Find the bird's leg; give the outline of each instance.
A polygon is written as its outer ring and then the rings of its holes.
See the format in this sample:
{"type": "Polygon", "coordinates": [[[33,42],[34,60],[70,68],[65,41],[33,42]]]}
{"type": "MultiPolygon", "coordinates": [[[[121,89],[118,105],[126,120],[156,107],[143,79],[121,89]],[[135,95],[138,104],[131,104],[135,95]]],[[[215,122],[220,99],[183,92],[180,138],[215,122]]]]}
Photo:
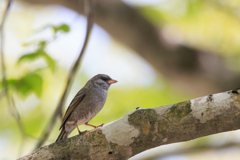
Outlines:
{"type": "Polygon", "coordinates": [[[79,134],[80,135],[86,134],[84,133],[87,131],[81,132],[78,127],[77,122],[74,122],[76,127],[77,127],[79,134]]]}
{"type": "Polygon", "coordinates": [[[105,124],[103,123],[100,125],[96,127],[101,127],[105,124]]]}
{"type": "Polygon", "coordinates": [[[87,123],[85,123],[85,125],[90,126],[96,128],[98,127],[87,123]]]}
{"type": "Polygon", "coordinates": [[[96,128],[101,127],[105,124],[104,123],[98,126],[90,125],[92,124],[85,123],[85,125],[90,126],[96,128]]]}

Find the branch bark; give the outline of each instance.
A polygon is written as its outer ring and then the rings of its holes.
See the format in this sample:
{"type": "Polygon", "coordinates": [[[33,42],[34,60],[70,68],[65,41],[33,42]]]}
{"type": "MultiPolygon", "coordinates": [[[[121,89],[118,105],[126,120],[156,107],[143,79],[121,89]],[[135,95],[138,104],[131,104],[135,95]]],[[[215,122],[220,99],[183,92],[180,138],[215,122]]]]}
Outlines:
{"type": "MultiPolygon", "coordinates": [[[[118,0],[108,1],[110,0],[103,0],[99,1],[96,1],[96,11],[95,22],[108,32],[112,36],[119,41],[136,52],[152,65],[155,69],[163,74],[174,86],[174,88],[184,88],[184,92],[190,92],[196,95],[196,90],[198,90],[197,94],[201,95],[228,90],[240,86],[240,75],[237,71],[233,71],[227,68],[224,60],[215,54],[183,45],[173,46],[169,45],[164,39],[159,30],[153,25],[143,16],[139,12],[136,8],[131,7],[118,0]]],[[[33,4],[56,5],[62,5],[82,14],[82,10],[78,10],[77,6],[83,6],[82,0],[79,0],[79,5],[75,5],[75,1],[67,0],[22,0],[33,4]]]]}
{"type": "Polygon", "coordinates": [[[237,92],[228,91],[199,98],[175,104],[149,109],[138,109],[118,120],[105,125],[103,127],[89,131],[85,135],[81,136],[78,135],[38,149],[32,153],[21,158],[18,160],[43,159],[108,159],[112,160],[119,159],[127,159],[141,152],[151,148],[171,143],[182,142],[209,135],[218,133],[240,129],[240,94],[237,92]]]}

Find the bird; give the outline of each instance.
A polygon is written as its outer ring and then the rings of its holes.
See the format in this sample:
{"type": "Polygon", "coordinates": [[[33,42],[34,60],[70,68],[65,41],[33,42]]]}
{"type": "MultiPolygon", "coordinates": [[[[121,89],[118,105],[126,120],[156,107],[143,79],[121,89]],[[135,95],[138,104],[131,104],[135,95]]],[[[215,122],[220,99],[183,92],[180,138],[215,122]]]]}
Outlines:
{"type": "Polygon", "coordinates": [[[71,102],[62,120],[62,123],[59,130],[61,130],[61,131],[56,141],[57,142],[61,140],[66,139],[72,131],[76,128],[78,129],[79,135],[85,134],[79,130],[78,126],[83,124],[96,128],[103,126],[103,124],[96,126],[87,123],[98,114],[103,107],[106,101],[108,93],[108,90],[111,85],[112,84],[118,82],[109,76],[105,74],[98,74],[89,80],[82,89],[80,89],[71,102]]]}

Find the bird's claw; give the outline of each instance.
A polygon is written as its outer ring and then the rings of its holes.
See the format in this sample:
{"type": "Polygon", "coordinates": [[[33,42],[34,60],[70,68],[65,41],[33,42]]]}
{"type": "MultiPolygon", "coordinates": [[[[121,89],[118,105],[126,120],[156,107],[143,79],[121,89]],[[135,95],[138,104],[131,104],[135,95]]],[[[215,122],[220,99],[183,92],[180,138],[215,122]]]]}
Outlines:
{"type": "Polygon", "coordinates": [[[100,124],[102,125],[96,126],[96,128],[101,127],[105,124],[104,123],[100,124]]]}
{"type": "Polygon", "coordinates": [[[78,131],[79,133],[79,135],[85,135],[87,131],[82,131],[84,132],[78,131]]]}
{"type": "Polygon", "coordinates": [[[104,124],[103,122],[102,124],[98,126],[94,126],[94,128],[98,128],[103,126],[104,124]]]}

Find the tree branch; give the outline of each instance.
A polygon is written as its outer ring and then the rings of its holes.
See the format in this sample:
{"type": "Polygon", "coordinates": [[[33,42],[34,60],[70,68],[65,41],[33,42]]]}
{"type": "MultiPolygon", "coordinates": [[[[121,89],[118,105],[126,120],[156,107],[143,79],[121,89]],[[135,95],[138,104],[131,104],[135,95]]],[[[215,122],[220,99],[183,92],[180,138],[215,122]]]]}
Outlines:
{"type": "Polygon", "coordinates": [[[3,87],[2,92],[0,98],[1,98],[4,96],[6,96],[8,104],[8,108],[11,114],[16,121],[20,131],[22,138],[22,140],[19,148],[18,155],[22,154],[21,153],[22,148],[24,144],[25,137],[26,135],[22,124],[20,115],[18,110],[16,107],[15,102],[13,98],[13,95],[10,94],[8,88],[6,73],[5,61],[4,54],[4,31],[5,23],[7,16],[8,12],[9,12],[12,1],[13,0],[8,0],[7,3],[5,12],[4,12],[0,28],[0,32],[1,38],[0,36],[1,42],[0,50],[1,54],[1,63],[2,81],[2,85],[3,87]]]}
{"type": "Polygon", "coordinates": [[[80,62],[84,54],[89,38],[94,21],[94,8],[93,0],[86,0],[85,3],[85,8],[87,15],[87,29],[83,46],[80,53],[71,70],[68,76],[67,83],[64,91],[58,104],[53,116],[52,116],[51,120],[46,129],[43,133],[44,133],[40,140],[37,144],[35,149],[36,149],[42,146],[49,136],[52,129],[56,121],[57,117],[60,117],[62,120],[62,112],[63,106],[65,102],[68,92],[71,87],[74,77],[79,67],[80,62]]]}
{"type": "Polygon", "coordinates": [[[0,46],[1,50],[1,65],[2,69],[1,72],[2,70],[3,86],[7,86],[3,84],[7,83],[6,82],[6,77],[5,68],[4,55],[3,50],[4,52],[4,34],[3,29],[4,31],[4,26],[7,15],[8,12],[10,8],[11,0],[8,0],[5,12],[4,12],[0,28],[0,32],[1,38],[0,36],[1,40],[1,48],[0,46]]]}
{"type": "Polygon", "coordinates": [[[112,160],[119,159],[127,159],[143,151],[159,146],[167,144],[186,141],[205,136],[218,133],[240,129],[240,95],[231,91],[219,93],[175,104],[149,109],[138,109],[118,120],[105,125],[103,127],[89,131],[85,135],[81,136],[78,135],[49,145],[38,149],[32,153],[21,158],[18,160],[43,159],[99,159],[97,160],[106,159],[112,160]]]}
{"type": "MultiPolygon", "coordinates": [[[[173,46],[167,43],[164,39],[158,28],[157,28],[152,24],[142,15],[139,12],[136,8],[133,8],[118,0],[108,1],[110,0],[103,0],[99,1],[96,1],[96,11],[95,22],[108,32],[111,35],[116,39],[136,52],[152,65],[156,70],[160,72],[166,77],[168,81],[172,82],[174,88],[179,88],[192,93],[196,95],[196,90],[198,90],[197,94],[201,95],[228,90],[240,86],[240,76],[238,72],[231,70],[225,65],[225,61],[216,54],[193,48],[183,45],[177,45],[173,46]]],[[[34,4],[56,5],[61,5],[69,8],[83,15],[83,12],[76,7],[75,1],[63,0],[22,0],[34,4]]],[[[79,5],[82,6],[83,1],[79,0],[79,5]]]]}

